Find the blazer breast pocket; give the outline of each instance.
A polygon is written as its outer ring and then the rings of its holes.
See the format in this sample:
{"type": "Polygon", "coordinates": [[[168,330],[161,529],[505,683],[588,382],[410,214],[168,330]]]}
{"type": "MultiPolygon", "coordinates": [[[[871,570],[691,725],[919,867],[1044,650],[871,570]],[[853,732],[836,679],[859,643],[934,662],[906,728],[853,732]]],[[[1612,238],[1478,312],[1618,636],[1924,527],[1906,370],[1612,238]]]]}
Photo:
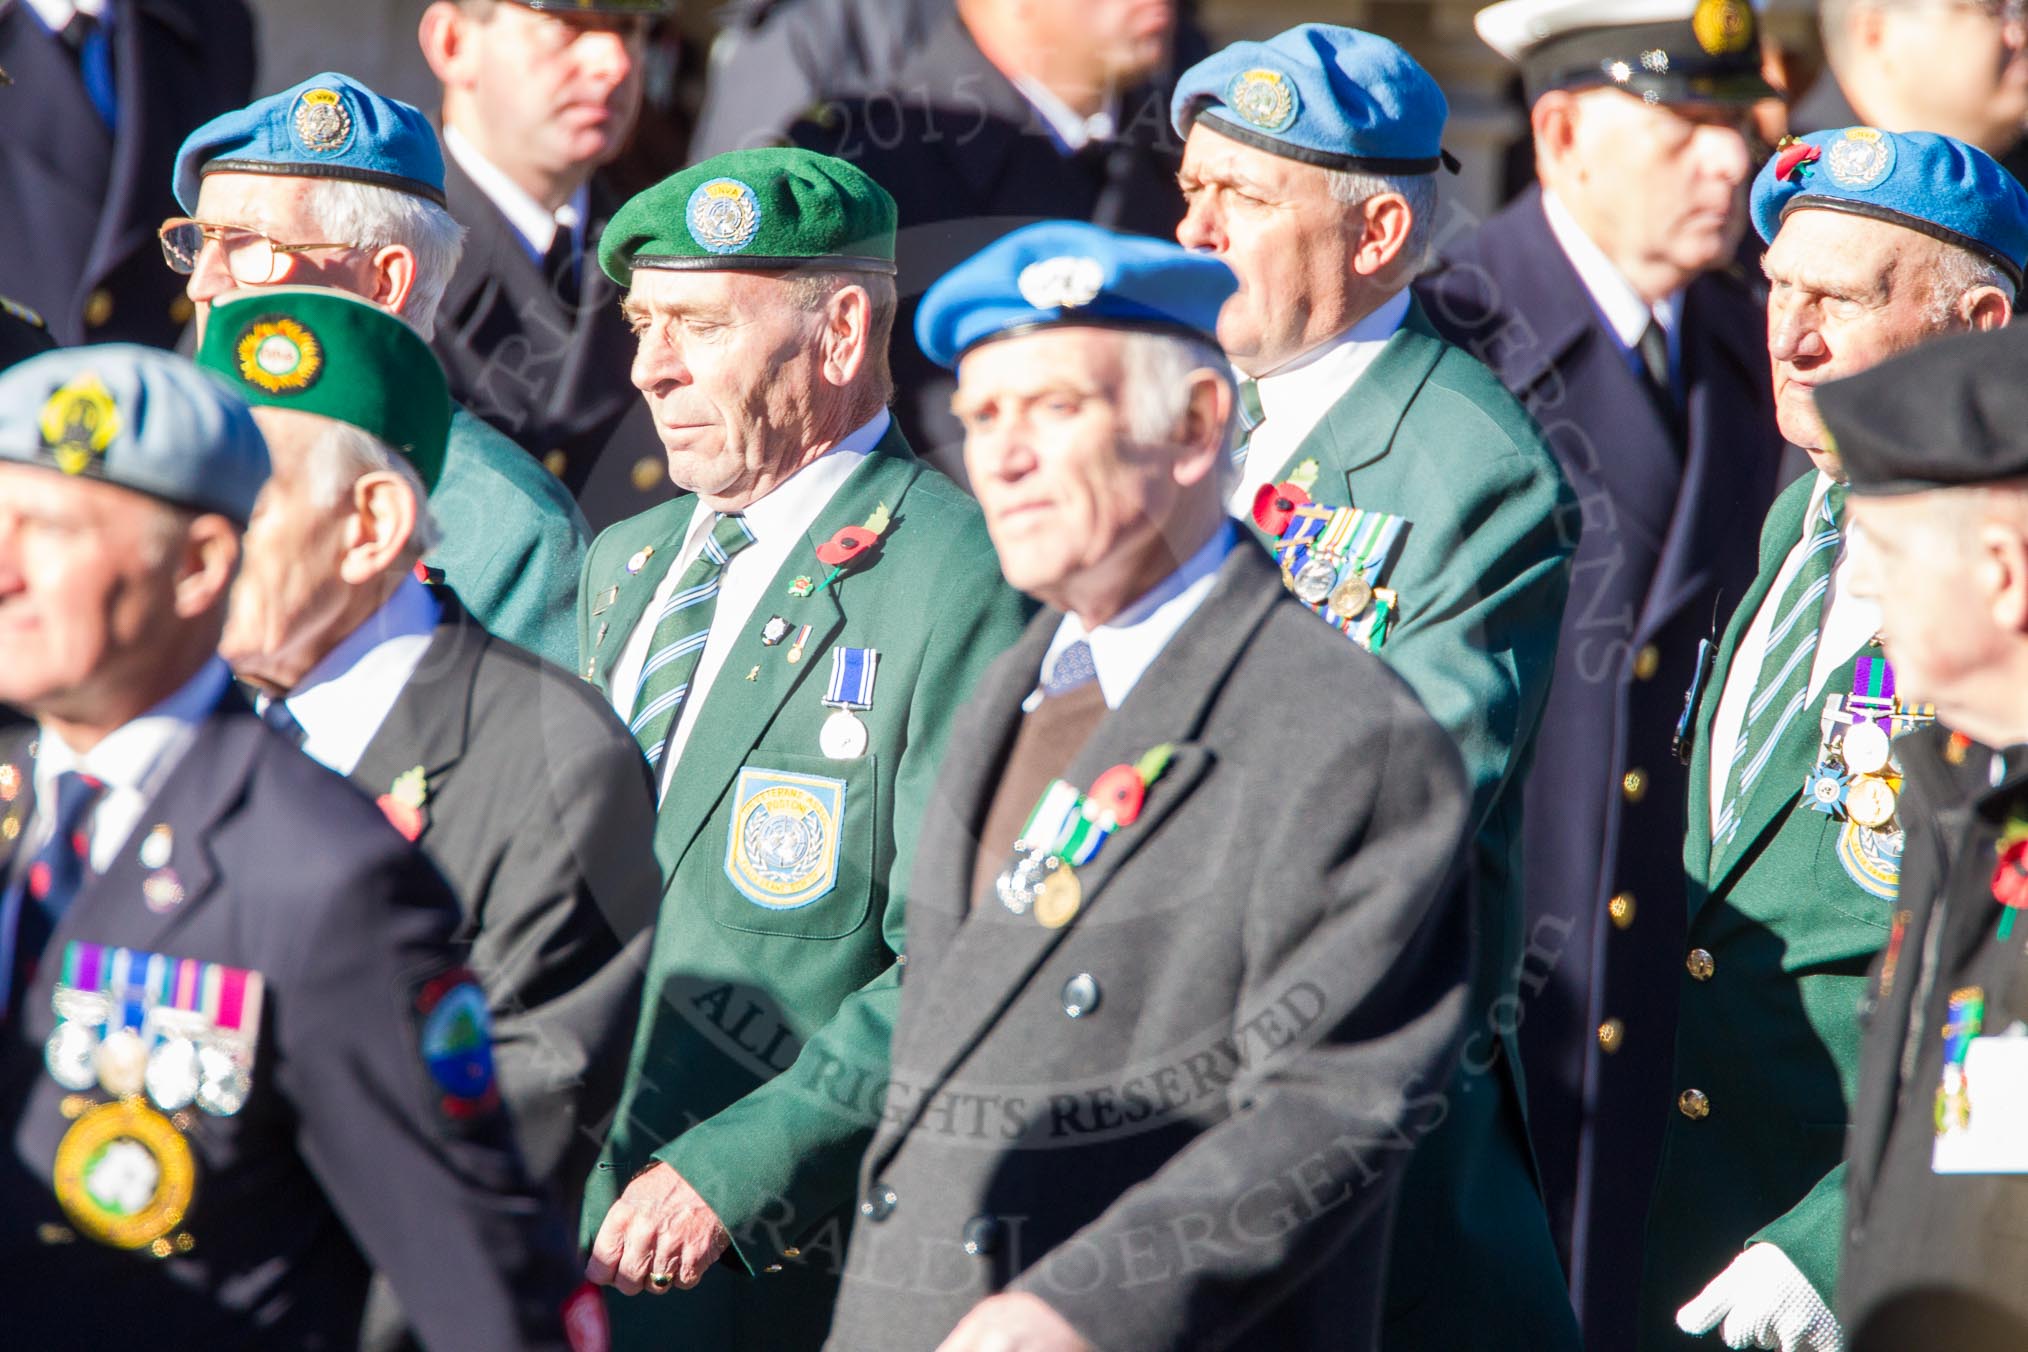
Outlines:
{"type": "Polygon", "coordinates": [[[730,887],[714,889],[714,918],[725,927],[753,933],[824,939],[844,938],[864,925],[870,907],[875,831],[880,812],[876,758],[871,755],[850,761],[762,750],[738,772],[724,831],[722,871],[730,887]]]}

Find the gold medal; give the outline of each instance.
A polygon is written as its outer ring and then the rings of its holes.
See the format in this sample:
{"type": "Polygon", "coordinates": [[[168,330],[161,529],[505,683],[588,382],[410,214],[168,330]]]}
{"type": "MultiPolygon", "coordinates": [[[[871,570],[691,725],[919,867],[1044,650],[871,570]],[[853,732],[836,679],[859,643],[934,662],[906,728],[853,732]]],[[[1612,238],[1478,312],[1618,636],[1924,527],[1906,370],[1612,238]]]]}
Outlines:
{"type": "Polygon", "coordinates": [[[99,1085],[109,1094],[120,1097],[138,1094],[144,1086],[148,1049],[138,1033],[129,1028],[119,1028],[107,1035],[96,1049],[94,1060],[99,1085]]]}
{"type": "Polygon", "coordinates": [[[1342,619],[1353,619],[1364,613],[1373,598],[1373,591],[1370,585],[1360,573],[1353,571],[1331,593],[1329,599],[1330,608],[1342,619]]]}
{"type": "Polygon", "coordinates": [[[1080,910],[1082,899],[1082,886],[1073,868],[1063,865],[1046,873],[1041,882],[1033,907],[1038,922],[1046,929],[1058,929],[1069,923],[1080,910]]]}
{"type": "Polygon", "coordinates": [[[1856,780],[1849,789],[1846,802],[1847,813],[1854,822],[1869,829],[1880,829],[1893,819],[1896,805],[1896,795],[1892,787],[1883,779],[1872,777],[1863,777],[1856,780]]]}
{"type": "Polygon", "coordinates": [[[136,1098],[91,1107],[69,1127],[57,1149],[53,1174],[54,1190],[69,1219],[80,1231],[105,1244],[124,1249],[148,1248],[171,1234],[183,1220],[193,1196],[195,1167],[190,1145],[170,1121],[136,1098]]]}

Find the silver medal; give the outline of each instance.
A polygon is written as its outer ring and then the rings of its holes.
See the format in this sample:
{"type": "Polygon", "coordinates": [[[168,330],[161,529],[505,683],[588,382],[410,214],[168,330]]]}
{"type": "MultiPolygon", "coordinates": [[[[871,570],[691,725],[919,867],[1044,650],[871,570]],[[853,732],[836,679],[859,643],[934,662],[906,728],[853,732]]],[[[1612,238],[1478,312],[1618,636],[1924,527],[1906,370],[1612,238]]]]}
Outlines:
{"type": "Polygon", "coordinates": [[[1890,741],[1888,735],[1874,722],[1855,723],[1844,732],[1842,742],[1842,755],[1846,769],[1855,775],[1877,775],[1887,767],[1890,755],[1890,741]]]}
{"type": "Polygon", "coordinates": [[[197,1053],[200,1079],[195,1097],[197,1105],[207,1113],[217,1116],[231,1116],[243,1108],[250,1091],[250,1079],[245,1070],[229,1052],[217,1045],[205,1045],[197,1053]]]}
{"type": "Polygon", "coordinates": [[[1036,899],[1045,873],[1043,855],[1022,841],[1017,841],[1014,848],[1015,857],[996,879],[996,891],[1003,906],[1015,915],[1025,915],[1036,899]]]}
{"type": "Polygon", "coordinates": [[[832,713],[822,726],[820,733],[820,748],[826,757],[836,760],[857,759],[865,754],[869,743],[868,731],[864,723],[850,710],[840,709],[832,713]]]}
{"type": "Polygon", "coordinates": [[[100,1041],[92,1028],[82,1023],[66,1020],[57,1024],[45,1044],[45,1064],[54,1080],[64,1088],[77,1092],[90,1091],[98,1080],[93,1058],[100,1041]]]}
{"type": "Polygon", "coordinates": [[[1312,606],[1323,604],[1329,597],[1337,581],[1338,569],[1334,561],[1313,553],[1295,574],[1292,583],[1292,591],[1304,603],[1312,606]]]}
{"type": "Polygon", "coordinates": [[[160,1040],[149,1055],[145,1079],[148,1096],[165,1112],[174,1113],[189,1105],[197,1094],[201,1078],[200,1055],[196,1044],[186,1037],[172,1036],[160,1040]]]}

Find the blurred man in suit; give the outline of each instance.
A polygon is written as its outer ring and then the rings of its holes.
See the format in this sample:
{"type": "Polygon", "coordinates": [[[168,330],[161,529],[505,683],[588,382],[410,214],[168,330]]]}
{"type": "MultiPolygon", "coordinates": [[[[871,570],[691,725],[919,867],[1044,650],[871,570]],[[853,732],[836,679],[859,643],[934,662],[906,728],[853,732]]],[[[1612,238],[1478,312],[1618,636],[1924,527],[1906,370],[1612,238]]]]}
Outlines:
{"type": "Polygon", "coordinates": [[[1745,281],[1728,271],[1746,221],[1742,190],[1752,168],[1744,132],[1754,100],[1765,97],[1751,10],[1678,0],[1513,0],[1479,12],[1481,36],[1519,68],[1530,105],[1537,183],[1472,234],[1447,246],[1443,266],[1417,289],[1437,328],[1487,363],[1534,416],[1577,496],[1582,530],[1526,802],[1525,1015],[1519,1035],[1532,1133],[1554,1228],[1587,1337],[1602,1347],[1626,1347],[1632,1339],[1642,1217],[1660,1149],[1660,1100],[1670,1073],[1684,885],[1675,852],[1655,847],[1682,823],[1688,778],[1671,739],[1700,652],[1752,579],[1754,535],[1774,495],[1780,447],[1772,410],[1763,311],[1745,281]],[[1738,29],[1714,29],[1729,13],[1738,29]]]}
{"type": "Polygon", "coordinates": [[[179,282],[160,267],[152,232],[175,208],[167,179],[180,142],[193,127],[247,100],[255,60],[251,21],[243,0],[22,0],[0,7],[0,65],[14,82],[0,91],[0,197],[9,215],[5,249],[0,249],[0,292],[40,312],[60,343],[130,341],[171,348],[193,315],[179,282]]]}

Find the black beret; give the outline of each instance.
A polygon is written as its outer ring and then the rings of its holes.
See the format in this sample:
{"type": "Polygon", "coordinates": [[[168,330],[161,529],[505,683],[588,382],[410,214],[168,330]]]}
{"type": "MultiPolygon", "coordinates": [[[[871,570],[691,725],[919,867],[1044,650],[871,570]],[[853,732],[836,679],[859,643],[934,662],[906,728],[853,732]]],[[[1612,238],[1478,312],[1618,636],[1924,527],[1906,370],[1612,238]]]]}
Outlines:
{"type": "Polygon", "coordinates": [[[1848,474],[1852,492],[1864,495],[1888,495],[1976,485],[2028,476],[2028,329],[2010,328],[1956,335],[1928,342],[1847,379],[1827,384],[1816,392],[1816,406],[1848,474]]]}

